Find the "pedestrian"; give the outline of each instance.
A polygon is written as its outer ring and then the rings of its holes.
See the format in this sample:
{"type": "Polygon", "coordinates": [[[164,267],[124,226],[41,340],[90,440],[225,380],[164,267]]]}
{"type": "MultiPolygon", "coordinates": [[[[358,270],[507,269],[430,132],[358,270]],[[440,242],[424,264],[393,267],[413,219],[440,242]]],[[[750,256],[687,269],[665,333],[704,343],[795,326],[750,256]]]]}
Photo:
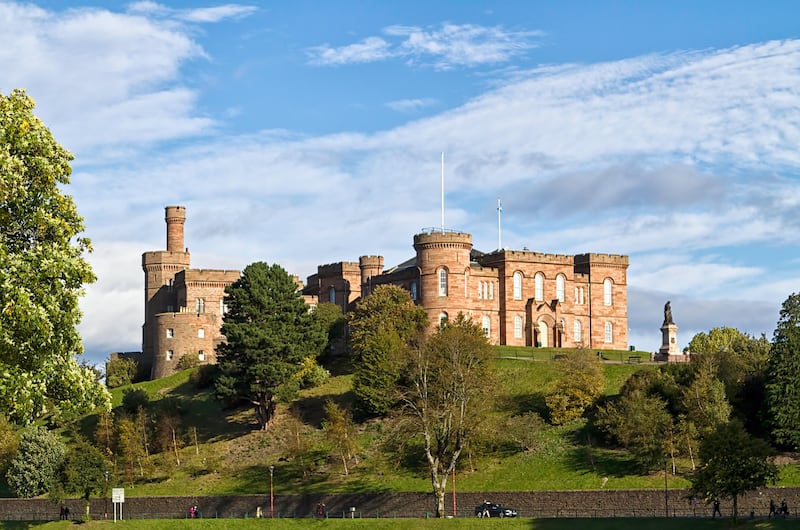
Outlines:
{"type": "Polygon", "coordinates": [[[60,513],[59,518],[60,520],[64,520],[66,518],[65,515],[65,508],[62,504],[60,507],[60,513]]]}
{"type": "Polygon", "coordinates": [[[769,508],[769,512],[768,517],[771,518],[777,516],[777,513],[775,501],[772,499],[770,499],[769,508]]]}
{"type": "Polygon", "coordinates": [[[718,513],[720,517],[722,517],[722,515],[720,509],[720,502],[718,498],[715,498],[713,504],[713,509],[712,518],[715,518],[718,513]]]}
{"type": "Polygon", "coordinates": [[[262,518],[263,516],[262,506],[258,506],[256,512],[256,518],[262,518]]]}
{"type": "Polygon", "coordinates": [[[64,510],[64,516],[65,520],[69,520],[70,512],[69,508],[67,507],[65,507],[64,510]]]}
{"type": "Polygon", "coordinates": [[[190,506],[189,510],[189,514],[190,518],[195,518],[195,506],[190,506]]]}
{"type": "Polygon", "coordinates": [[[780,507],[782,517],[786,518],[789,514],[788,505],[786,499],[784,498],[781,503],[781,509],[780,507]]]}

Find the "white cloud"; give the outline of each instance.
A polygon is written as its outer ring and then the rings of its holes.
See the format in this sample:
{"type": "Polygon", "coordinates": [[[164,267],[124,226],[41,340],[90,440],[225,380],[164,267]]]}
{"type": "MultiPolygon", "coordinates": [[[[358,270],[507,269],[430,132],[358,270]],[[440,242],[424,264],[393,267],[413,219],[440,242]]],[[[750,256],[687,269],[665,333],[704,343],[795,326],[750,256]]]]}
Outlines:
{"type": "Polygon", "coordinates": [[[385,106],[393,110],[400,112],[415,112],[432,105],[436,103],[436,100],[431,98],[416,98],[412,99],[407,99],[391,101],[386,103],[385,106]]]}
{"type": "Polygon", "coordinates": [[[389,26],[382,32],[389,38],[400,37],[399,42],[390,42],[383,38],[374,36],[368,37],[357,43],[338,47],[327,45],[310,48],[308,54],[312,65],[337,65],[378,61],[396,57],[403,58],[413,63],[432,66],[444,70],[460,66],[471,67],[504,63],[536,46],[532,38],[542,36],[542,32],[520,31],[508,31],[501,27],[487,27],[469,24],[460,25],[446,23],[435,29],[426,29],[410,26],[389,26]]]}
{"type": "Polygon", "coordinates": [[[171,17],[180,20],[197,23],[215,23],[227,19],[238,19],[246,17],[257,11],[257,7],[238,4],[225,4],[218,6],[204,8],[184,9],[175,9],[165,5],[150,1],[141,1],[132,3],[128,7],[129,12],[148,16],[171,17]]]}

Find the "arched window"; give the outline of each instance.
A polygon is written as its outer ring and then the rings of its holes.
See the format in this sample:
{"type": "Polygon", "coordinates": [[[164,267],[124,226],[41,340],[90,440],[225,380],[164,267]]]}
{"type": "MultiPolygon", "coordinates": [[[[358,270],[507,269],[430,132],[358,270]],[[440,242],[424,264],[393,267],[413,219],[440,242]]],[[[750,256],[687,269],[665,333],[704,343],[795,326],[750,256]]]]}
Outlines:
{"type": "Polygon", "coordinates": [[[483,316],[482,321],[482,327],[485,334],[487,338],[491,336],[491,325],[490,318],[487,316],[483,316]]]}
{"type": "Polygon", "coordinates": [[[544,276],[541,272],[535,274],[535,301],[544,301],[544,276]]]}
{"type": "Polygon", "coordinates": [[[412,300],[415,301],[417,300],[417,284],[416,282],[412,282],[410,287],[411,295],[412,300]]]}
{"type": "Polygon", "coordinates": [[[612,306],[612,290],[613,284],[611,278],[606,278],[603,283],[604,301],[604,306],[612,306]]]}
{"type": "Polygon", "coordinates": [[[329,302],[332,303],[336,303],[336,293],[335,289],[332,285],[329,289],[329,302]]]}
{"type": "Polygon", "coordinates": [[[560,274],[556,278],[556,295],[557,299],[561,302],[565,302],[565,279],[564,275],[560,274]]]}
{"type": "Polygon", "coordinates": [[[444,325],[447,322],[448,318],[448,314],[445,312],[441,312],[439,315],[439,323],[440,327],[444,325]]]}
{"type": "Polygon", "coordinates": [[[513,295],[515,300],[522,300],[522,272],[515,272],[513,275],[513,295]]]}
{"type": "Polygon", "coordinates": [[[439,276],[439,296],[448,296],[448,276],[447,269],[440,269],[438,274],[439,276]]]}
{"type": "Polygon", "coordinates": [[[523,319],[519,316],[514,316],[514,338],[522,338],[523,334],[523,319]]]}
{"type": "Polygon", "coordinates": [[[610,322],[606,322],[604,331],[605,331],[604,335],[604,339],[605,343],[612,343],[613,341],[613,330],[612,323],[610,322]]]}
{"type": "Polygon", "coordinates": [[[582,326],[580,320],[576,319],[573,325],[573,341],[577,344],[582,344],[582,326]]]}

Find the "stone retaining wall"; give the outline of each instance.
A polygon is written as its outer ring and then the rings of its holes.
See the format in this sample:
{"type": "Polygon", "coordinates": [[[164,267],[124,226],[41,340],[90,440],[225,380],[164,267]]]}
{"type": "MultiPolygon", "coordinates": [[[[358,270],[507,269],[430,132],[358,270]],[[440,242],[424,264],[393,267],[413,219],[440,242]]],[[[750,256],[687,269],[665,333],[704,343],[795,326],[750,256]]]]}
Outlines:
{"type": "MultiPolygon", "coordinates": [[[[682,490],[655,490],[581,490],[574,491],[463,492],[456,495],[457,517],[474,516],[474,507],[486,500],[501,503],[518,510],[522,517],[662,517],[667,513],[673,517],[711,516],[711,507],[702,503],[692,503],[682,490]]],[[[313,517],[317,504],[324,503],[328,517],[424,517],[434,515],[435,499],[431,493],[355,493],[351,494],[323,494],[275,495],[273,499],[274,517],[313,517]]],[[[264,517],[270,517],[270,499],[268,495],[141,497],[127,497],[122,507],[123,518],[186,518],[190,506],[197,505],[202,518],[233,518],[256,517],[259,507],[264,517]]],[[[751,512],[758,517],[767,517],[770,500],[774,499],[777,504],[786,498],[792,517],[797,517],[796,511],[800,506],[800,488],[773,488],[747,494],[739,499],[739,515],[747,518],[751,512]]],[[[59,506],[46,499],[0,499],[0,520],[54,520],[59,518],[59,506]]],[[[113,518],[111,499],[91,499],[91,518],[113,518]]],[[[79,518],[85,508],[82,500],[72,499],[64,504],[70,508],[72,518],[79,518]]],[[[448,491],[445,504],[447,515],[453,515],[453,494],[448,491]]],[[[722,501],[721,508],[724,516],[731,516],[731,501],[722,501]]]]}

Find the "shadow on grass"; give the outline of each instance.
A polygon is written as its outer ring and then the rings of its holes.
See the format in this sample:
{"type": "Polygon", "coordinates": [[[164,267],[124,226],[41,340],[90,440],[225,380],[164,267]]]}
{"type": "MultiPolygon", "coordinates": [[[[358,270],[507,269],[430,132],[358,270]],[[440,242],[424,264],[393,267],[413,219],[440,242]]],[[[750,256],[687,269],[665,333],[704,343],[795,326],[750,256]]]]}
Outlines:
{"type": "Polygon", "coordinates": [[[516,395],[501,399],[497,405],[499,411],[507,413],[512,416],[523,414],[529,412],[534,412],[538,414],[543,418],[547,418],[550,414],[545,401],[545,394],[541,391],[527,394],[516,395]]]}
{"type": "Polygon", "coordinates": [[[306,397],[296,400],[292,405],[292,411],[304,422],[317,428],[321,428],[325,418],[324,406],[327,401],[331,401],[337,404],[344,410],[351,410],[353,402],[355,398],[352,391],[348,391],[343,394],[334,393],[317,396],[306,397]]]}

